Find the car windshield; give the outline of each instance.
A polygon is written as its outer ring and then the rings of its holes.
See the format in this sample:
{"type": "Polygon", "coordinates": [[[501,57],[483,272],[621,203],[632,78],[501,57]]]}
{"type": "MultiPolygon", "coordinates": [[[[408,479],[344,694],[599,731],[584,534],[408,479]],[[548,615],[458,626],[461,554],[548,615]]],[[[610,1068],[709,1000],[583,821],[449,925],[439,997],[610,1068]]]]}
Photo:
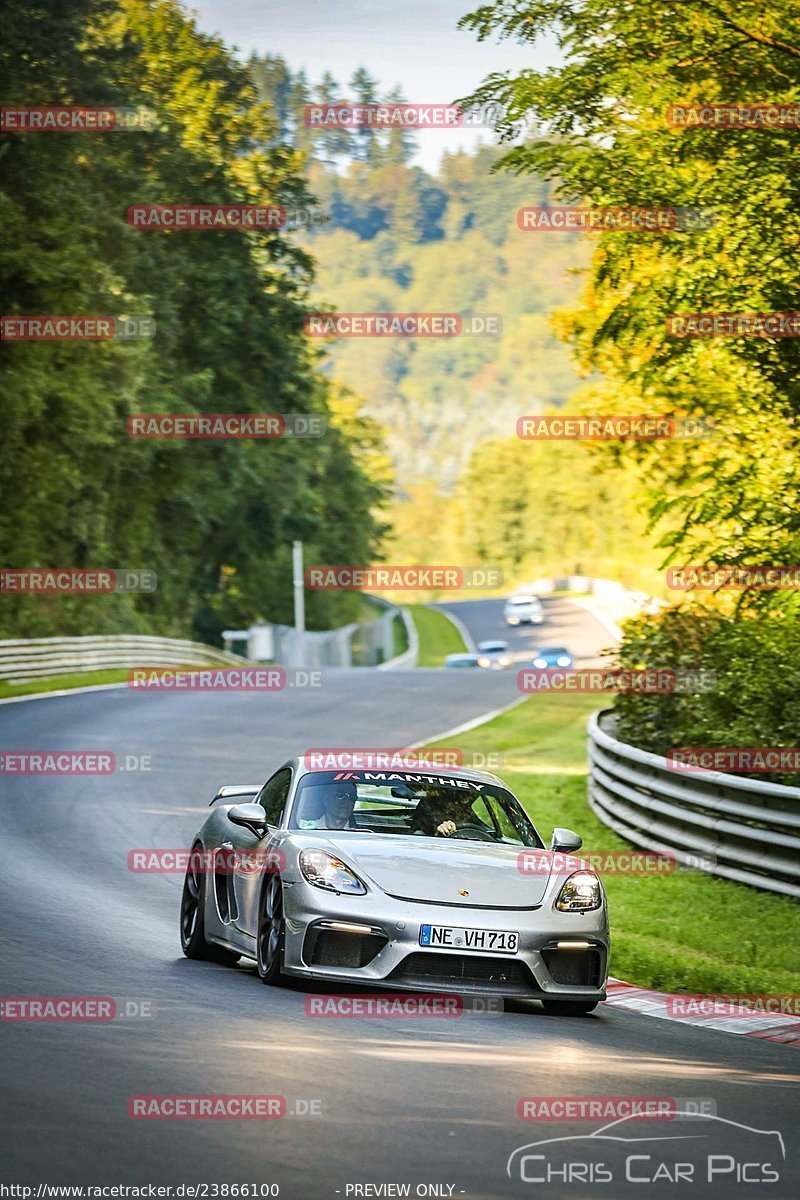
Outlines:
{"type": "Polygon", "coordinates": [[[326,829],[387,835],[424,837],[447,836],[451,838],[541,848],[544,843],[517,800],[501,786],[434,774],[382,771],[320,772],[308,773],[301,779],[292,809],[290,829],[326,829]]]}

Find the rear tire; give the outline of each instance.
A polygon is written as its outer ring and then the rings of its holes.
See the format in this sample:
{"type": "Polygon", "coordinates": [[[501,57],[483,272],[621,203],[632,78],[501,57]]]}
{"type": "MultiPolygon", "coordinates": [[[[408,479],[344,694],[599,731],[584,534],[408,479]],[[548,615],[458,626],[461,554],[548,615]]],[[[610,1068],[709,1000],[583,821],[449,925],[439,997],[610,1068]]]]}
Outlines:
{"type": "Polygon", "coordinates": [[[192,856],[187,867],[181,901],[180,926],[181,945],[184,955],[191,959],[216,962],[225,965],[233,965],[240,960],[240,954],[206,940],[204,928],[205,916],[206,874],[197,864],[194,858],[195,852],[203,854],[203,846],[198,842],[192,848],[192,856]]]}
{"type": "Polygon", "coordinates": [[[285,982],[282,973],[284,954],[285,926],[283,911],[283,896],[281,878],[275,873],[267,881],[262,891],[259,907],[257,934],[257,966],[259,977],[265,985],[280,986],[285,982]]]}
{"type": "Polygon", "coordinates": [[[546,1014],[557,1016],[581,1016],[589,1014],[596,1008],[599,1001],[579,1001],[541,1000],[546,1014]]]}

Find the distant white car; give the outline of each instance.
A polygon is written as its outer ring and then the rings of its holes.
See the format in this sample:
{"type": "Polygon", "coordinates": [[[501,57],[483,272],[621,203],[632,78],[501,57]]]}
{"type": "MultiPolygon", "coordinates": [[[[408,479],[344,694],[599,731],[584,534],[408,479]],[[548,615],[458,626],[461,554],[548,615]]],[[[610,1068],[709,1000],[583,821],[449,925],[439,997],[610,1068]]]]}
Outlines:
{"type": "Polygon", "coordinates": [[[543,606],[538,597],[530,595],[519,595],[508,598],[504,607],[504,618],[507,625],[512,626],[523,624],[541,624],[544,619],[544,613],[543,606]]]}

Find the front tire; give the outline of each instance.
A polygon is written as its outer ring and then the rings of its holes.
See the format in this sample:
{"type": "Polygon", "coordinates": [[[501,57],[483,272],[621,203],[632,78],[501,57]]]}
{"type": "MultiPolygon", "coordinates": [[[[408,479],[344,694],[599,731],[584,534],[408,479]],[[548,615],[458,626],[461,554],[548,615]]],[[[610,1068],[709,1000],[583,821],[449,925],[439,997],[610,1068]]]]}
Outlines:
{"type": "Polygon", "coordinates": [[[282,970],[284,957],[285,925],[283,910],[283,897],[282,884],[279,876],[275,874],[267,882],[263,889],[260,902],[257,935],[257,967],[259,976],[265,985],[280,986],[283,982],[282,970]]]}
{"type": "Polygon", "coordinates": [[[542,1004],[546,1013],[556,1016],[581,1016],[589,1014],[597,1007],[598,1001],[578,1001],[542,1000],[542,1004]]]}
{"type": "Polygon", "coordinates": [[[184,955],[191,959],[216,962],[225,965],[233,965],[239,961],[240,955],[223,947],[207,941],[205,935],[205,917],[206,875],[197,859],[203,855],[203,847],[199,842],[193,846],[185,878],[181,901],[180,924],[181,945],[184,955]]]}

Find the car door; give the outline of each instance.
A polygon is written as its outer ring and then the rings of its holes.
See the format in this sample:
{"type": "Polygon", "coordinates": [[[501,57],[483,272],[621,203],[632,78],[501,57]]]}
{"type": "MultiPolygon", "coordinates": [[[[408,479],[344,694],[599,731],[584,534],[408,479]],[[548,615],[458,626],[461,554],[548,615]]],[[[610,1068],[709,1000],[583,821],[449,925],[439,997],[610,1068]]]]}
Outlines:
{"type": "Polygon", "coordinates": [[[263,860],[268,860],[270,852],[280,840],[279,830],[292,784],[292,769],[286,766],[275,773],[265,784],[253,802],[264,808],[266,832],[261,839],[245,827],[237,827],[233,845],[244,855],[242,867],[234,876],[234,884],[238,914],[236,922],[237,929],[250,940],[255,940],[257,919],[257,908],[264,878],[264,869],[258,864],[263,860]]]}

